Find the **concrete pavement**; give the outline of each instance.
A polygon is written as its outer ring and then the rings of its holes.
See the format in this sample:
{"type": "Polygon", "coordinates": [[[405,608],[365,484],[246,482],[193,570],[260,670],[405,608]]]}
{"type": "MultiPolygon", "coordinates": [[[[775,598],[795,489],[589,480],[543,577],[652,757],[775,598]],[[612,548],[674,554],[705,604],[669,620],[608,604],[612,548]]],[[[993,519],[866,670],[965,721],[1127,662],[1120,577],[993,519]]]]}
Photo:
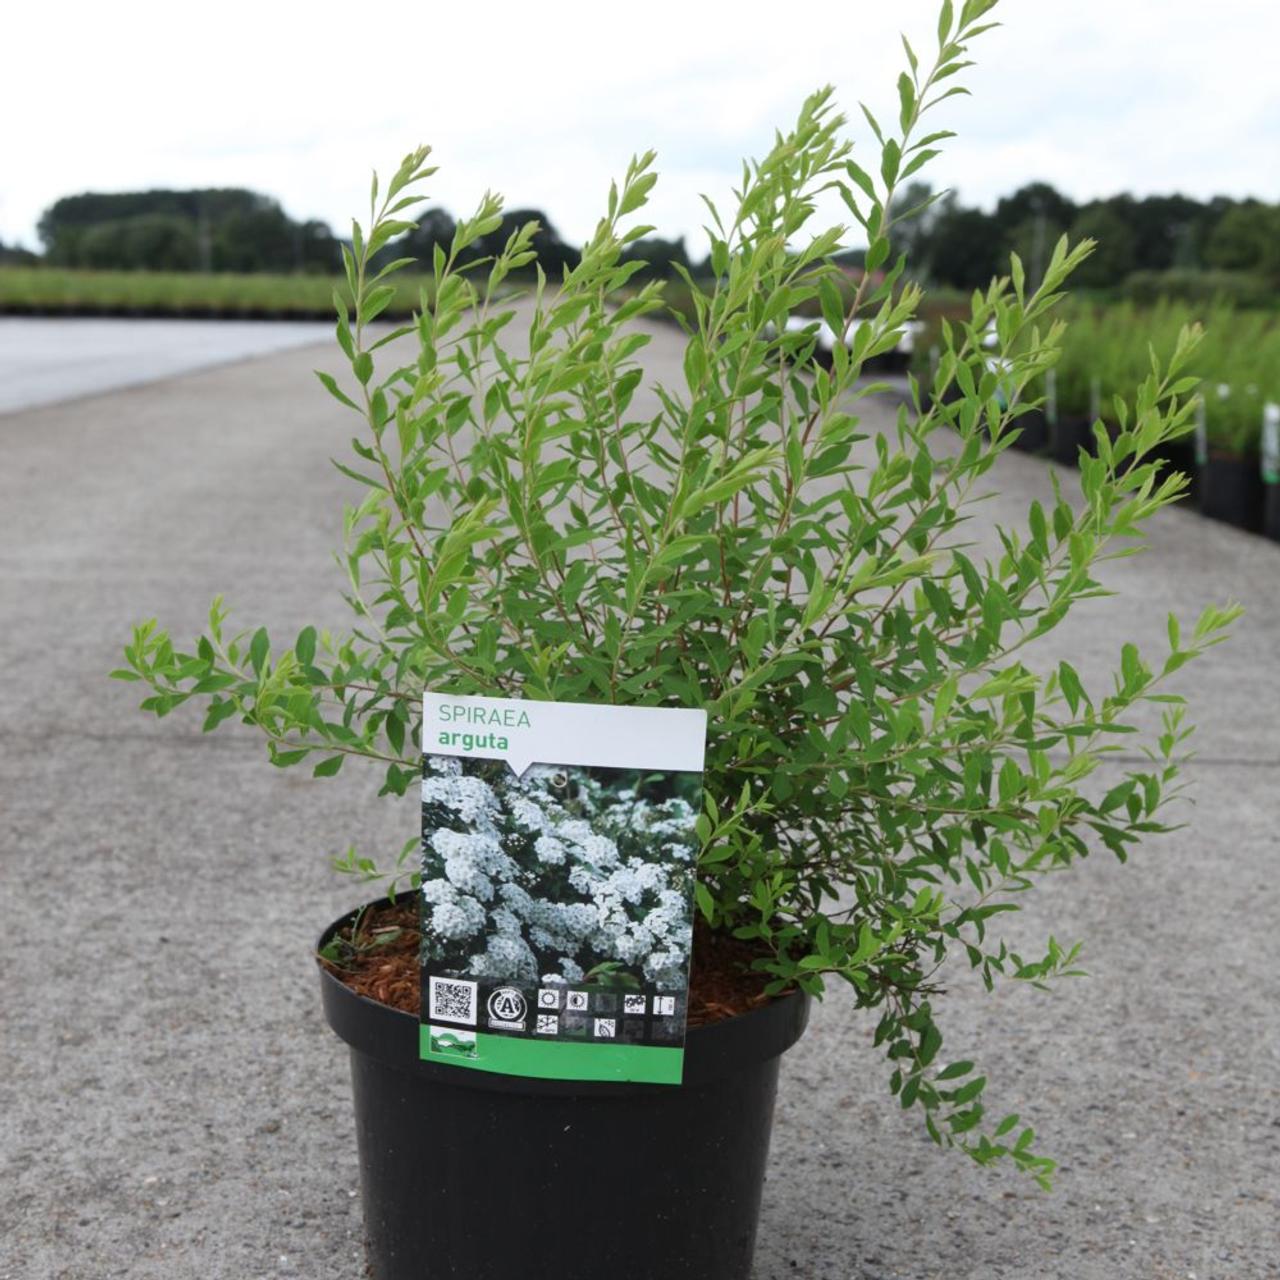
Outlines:
{"type": "Polygon", "coordinates": [[[333,328],[325,323],[75,318],[20,318],[0,316],[0,414],[64,401],[129,386],[141,385],[194,370],[324,341],[333,328]]]}
{"type": "MultiPolygon", "coordinates": [[[[330,782],[268,768],[258,739],[236,727],[205,738],[193,713],[157,722],[136,712],[137,688],[105,680],[133,621],[156,614],[178,636],[194,635],[215,592],[226,592],[238,620],[292,636],[303,623],[345,622],[332,560],[349,486],[326,460],[344,449],[351,423],[310,377],[314,364],[335,365],[325,348],[297,350],[0,418],[0,894],[0,1015],[0,1280],[237,1280],[363,1276],[357,1177],[345,1055],[322,1022],[309,948],[319,927],[359,897],[328,870],[327,856],[355,840],[368,849],[396,850],[417,825],[416,805],[375,800],[376,778],[352,768],[330,782]]],[[[943,1007],[947,1057],[977,1056],[991,1081],[990,1106],[1021,1112],[1062,1166],[1051,1196],[1010,1171],[983,1171],[937,1151],[887,1096],[885,1062],[837,992],[785,1066],[757,1256],[756,1280],[1116,1280],[1246,1280],[1276,1275],[1280,1213],[1280,833],[1280,689],[1275,678],[1280,620],[1280,548],[1175,510],[1157,520],[1154,550],[1106,569],[1123,602],[1090,604],[1058,632],[1057,646],[1095,677],[1128,637],[1160,649],[1166,611],[1237,598],[1250,608],[1233,641],[1184,673],[1200,729],[1190,826],[1119,865],[1104,851],[1037,894],[1011,928],[1014,942],[1085,938],[1088,978],[1046,995],[1007,988],[990,997],[958,969],[943,1007]]],[[[1008,455],[994,474],[1004,494],[981,509],[981,519],[1011,518],[1049,485],[1043,463],[1008,455]]],[[[646,359],[658,375],[679,376],[679,335],[660,329],[646,359]]]]}

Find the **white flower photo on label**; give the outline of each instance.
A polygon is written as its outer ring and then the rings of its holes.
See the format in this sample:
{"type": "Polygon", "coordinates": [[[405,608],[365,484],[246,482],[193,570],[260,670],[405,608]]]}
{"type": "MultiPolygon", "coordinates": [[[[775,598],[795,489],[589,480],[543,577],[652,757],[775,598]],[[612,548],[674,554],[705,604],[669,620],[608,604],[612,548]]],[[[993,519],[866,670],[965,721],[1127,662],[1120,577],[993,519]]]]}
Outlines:
{"type": "Polygon", "coordinates": [[[422,873],[424,912],[423,961],[430,971],[544,985],[583,981],[599,968],[644,985],[684,987],[692,939],[692,897],[700,775],[536,764],[518,778],[503,761],[430,756],[424,761],[422,873]]]}

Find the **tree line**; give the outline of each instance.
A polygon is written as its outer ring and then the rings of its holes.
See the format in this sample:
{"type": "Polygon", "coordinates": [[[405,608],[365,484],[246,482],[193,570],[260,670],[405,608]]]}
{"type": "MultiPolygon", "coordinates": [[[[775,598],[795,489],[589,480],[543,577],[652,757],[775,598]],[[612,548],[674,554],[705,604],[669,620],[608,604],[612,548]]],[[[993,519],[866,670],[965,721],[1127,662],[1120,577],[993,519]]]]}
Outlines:
{"type": "Polygon", "coordinates": [[[223,272],[330,273],[341,270],[341,243],[324,221],[291,219],[275,199],[240,187],[115,193],[88,193],[61,198],[44,212],[37,227],[47,264],[90,269],[223,272]]]}
{"type": "MultiPolygon", "coordinates": [[[[1033,182],[998,200],[992,211],[964,205],[954,193],[937,194],[924,184],[911,184],[897,199],[896,249],[907,256],[913,276],[932,285],[969,290],[1007,269],[1008,253],[1017,251],[1034,283],[1060,235],[1095,238],[1099,247],[1076,276],[1081,288],[1114,289],[1128,282],[1140,293],[1144,280],[1166,292],[1225,287],[1269,301],[1280,284],[1280,206],[1258,200],[1217,197],[1203,201],[1176,194],[1137,198],[1127,193],[1079,204],[1047,183],[1033,182]]],[[[66,196],[42,215],[38,227],[44,258],[0,245],[0,262],[38,261],[78,268],[168,271],[336,273],[341,270],[341,241],[322,220],[295,221],[270,197],[239,187],[66,196]]],[[[541,226],[533,244],[543,269],[552,279],[578,262],[579,250],[564,240],[543,211],[525,208],[506,211],[499,227],[466,250],[466,258],[486,257],[498,251],[515,228],[532,219],[541,226]]],[[[668,278],[683,270],[700,277],[712,274],[709,260],[691,258],[683,239],[651,236],[627,246],[627,257],[645,261],[649,274],[668,278]]],[[[456,223],[444,208],[429,208],[411,232],[384,251],[387,258],[413,256],[429,265],[435,246],[448,249],[456,223]]],[[[859,265],[859,253],[845,255],[850,266],[859,265]]]]}
{"type": "Polygon", "coordinates": [[[1037,282],[1055,242],[1064,233],[1074,242],[1087,237],[1097,241],[1097,248],[1073,276],[1075,286],[1108,289],[1141,275],[1236,273],[1270,292],[1280,286],[1280,206],[1258,200],[1217,197],[1202,201],[1178,194],[1138,198],[1126,193],[1078,204],[1048,184],[1035,181],[998,200],[992,212],[962,205],[953,192],[938,197],[926,183],[910,184],[894,204],[902,220],[897,230],[898,250],[906,252],[917,277],[964,290],[984,286],[993,276],[1007,270],[1008,253],[1018,252],[1032,282],[1037,282]]]}

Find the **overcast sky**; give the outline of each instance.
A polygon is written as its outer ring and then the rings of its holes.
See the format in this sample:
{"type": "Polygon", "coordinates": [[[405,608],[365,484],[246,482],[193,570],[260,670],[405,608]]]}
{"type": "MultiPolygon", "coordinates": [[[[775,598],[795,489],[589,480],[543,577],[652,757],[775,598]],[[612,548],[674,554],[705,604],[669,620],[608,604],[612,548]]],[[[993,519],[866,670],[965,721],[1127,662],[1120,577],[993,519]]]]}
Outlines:
{"type": "MultiPolygon", "coordinates": [[[[430,187],[433,200],[456,212],[469,209],[487,186],[505,193],[508,205],[543,207],[567,240],[589,235],[609,184],[631,153],[655,146],[662,176],[645,220],[701,243],[699,191],[721,196],[736,177],[740,156],[767,150],[773,126],[789,122],[806,91],[830,81],[865,139],[858,99],[893,112],[902,29],[922,53],[933,45],[934,0],[749,2],[718,0],[623,5],[616,0],[546,4],[327,3],[111,4],[23,4],[5,16],[0,97],[0,240],[36,247],[35,224],[41,210],[62,194],[163,186],[245,186],[275,195],[295,217],[320,217],[342,230],[366,198],[368,168],[390,169],[418,141],[431,143],[441,170],[430,187]]],[[[995,11],[1003,26],[975,43],[970,98],[950,99],[934,119],[961,134],[924,176],[983,206],[1029,180],[1045,179],[1079,200],[1121,191],[1280,197],[1280,9],[1264,0],[1004,0],[995,11]]]]}

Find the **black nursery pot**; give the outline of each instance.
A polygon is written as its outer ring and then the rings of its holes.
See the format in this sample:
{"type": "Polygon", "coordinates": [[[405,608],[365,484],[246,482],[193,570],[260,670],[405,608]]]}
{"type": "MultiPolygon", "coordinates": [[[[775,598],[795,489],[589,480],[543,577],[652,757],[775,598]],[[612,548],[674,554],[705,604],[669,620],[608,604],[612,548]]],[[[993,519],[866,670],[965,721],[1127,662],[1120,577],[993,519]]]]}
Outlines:
{"type": "Polygon", "coordinates": [[[1161,471],[1162,477],[1173,471],[1177,471],[1187,476],[1189,483],[1182,502],[1198,500],[1200,476],[1194,441],[1188,437],[1165,442],[1152,451],[1152,458],[1160,460],[1164,464],[1161,471]]]}
{"type": "Polygon", "coordinates": [[[946,388],[940,397],[935,395],[930,391],[929,395],[930,403],[936,407],[944,407],[963,399],[964,393],[956,382],[952,381],[946,388]]]}
{"type": "MultiPolygon", "coordinates": [[[[419,1060],[417,1018],[357,995],[321,967],[325,1017],[350,1051],[366,1237],[372,1280],[436,1280],[441,1276],[483,1280],[645,1280],[687,1277],[703,1280],[746,1280],[750,1273],[781,1055],[800,1037],[808,1020],[809,998],[790,994],[739,1017],[688,1031],[681,1086],[541,1080],[487,1073],[419,1060]]],[[[325,930],[320,946],[352,918],[348,915],[325,930]]]]}
{"type": "Polygon", "coordinates": [[[1049,443],[1049,423],[1042,409],[1034,408],[1019,415],[1011,424],[1021,433],[1013,446],[1020,451],[1039,454],[1045,450],[1049,443]]]}
{"type": "Polygon", "coordinates": [[[1204,515],[1242,528],[1257,530],[1262,526],[1264,488],[1256,457],[1243,457],[1211,452],[1209,458],[1201,465],[1199,475],[1199,503],[1204,515]]]}
{"type": "Polygon", "coordinates": [[[1265,536],[1280,543],[1280,484],[1274,483],[1266,483],[1265,490],[1262,530],[1265,536]]]}
{"type": "Polygon", "coordinates": [[[1077,465],[1081,447],[1091,454],[1094,443],[1091,420],[1081,417],[1060,417],[1048,426],[1048,456],[1054,461],[1064,465],[1077,465]]]}

